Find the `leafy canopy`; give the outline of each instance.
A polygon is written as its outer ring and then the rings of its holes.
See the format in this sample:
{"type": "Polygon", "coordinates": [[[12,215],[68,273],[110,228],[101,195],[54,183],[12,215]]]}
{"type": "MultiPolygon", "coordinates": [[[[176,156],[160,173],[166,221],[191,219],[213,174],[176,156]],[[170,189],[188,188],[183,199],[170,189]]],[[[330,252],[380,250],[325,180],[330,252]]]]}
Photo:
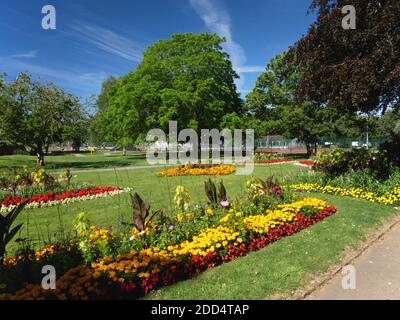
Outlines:
{"type": "Polygon", "coordinates": [[[300,99],[312,101],[321,104],[327,103],[339,110],[361,111],[367,113],[375,111],[384,111],[388,108],[400,108],[400,0],[313,0],[311,10],[318,9],[319,14],[316,23],[310,27],[308,33],[291,49],[291,54],[297,57],[297,62],[304,72],[301,77],[297,90],[297,94],[300,99]],[[356,8],[356,30],[346,30],[342,28],[342,7],[349,4],[356,8]]]}
{"type": "Polygon", "coordinates": [[[149,129],[158,128],[167,130],[169,121],[173,120],[178,121],[178,129],[191,128],[198,131],[202,129],[220,128],[221,122],[230,125],[233,121],[237,121],[237,115],[242,113],[242,106],[234,81],[238,76],[234,70],[228,56],[222,49],[221,45],[224,39],[214,34],[203,33],[199,34],[186,33],[173,35],[171,39],[159,41],[145,50],[142,62],[138,65],[136,70],[119,79],[109,92],[109,106],[107,110],[102,112],[101,121],[107,133],[107,140],[122,145],[133,143],[144,136],[149,129]]]}
{"type": "Polygon", "coordinates": [[[256,126],[260,126],[265,130],[263,134],[278,134],[283,135],[289,138],[297,138],[306,143],[310,154],[319,137],[328,136],[332,134],[333,129],[332,125],[337,116],[337,112],[331,108],[327,107],[319,107],[308,101],[300,103],[295,99],[295,92],[301,73],[295,62],[287,57],[287,53],[282,53],[273,58],[268,64],[264,73],[260,75],[253,90],[247,97],[247,110],[254,119],[249,122],[256,126]]]}
{"type": "Polygon", "coordinates": [[[0,143],[19,146],[38,155],[39,164],[44,165],[43,158],[44,151],[50,144],[64,141],[82,120],[84,117],[84,112],[78,98],[53,84],[45,84],[37,81],[33,81],[30,75],[22,73],[13,81],[8,84],[3,77],[0,82],[0,143]]]}

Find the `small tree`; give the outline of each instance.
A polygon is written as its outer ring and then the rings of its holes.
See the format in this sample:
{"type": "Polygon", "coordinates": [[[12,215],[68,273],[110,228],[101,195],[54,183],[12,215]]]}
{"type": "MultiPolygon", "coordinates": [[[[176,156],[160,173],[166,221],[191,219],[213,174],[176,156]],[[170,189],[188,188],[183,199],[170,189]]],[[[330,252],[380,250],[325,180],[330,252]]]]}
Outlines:
{"type": "Polygon", "coordinates": [[[36,155],[38,165],[43,166],[45,165],[44,159],[45,153],[50,144],[63,141],[64,135],[67,128],[73,128],[77,120],[82,117],[83,110],[78,98],[71,94],[65,92],[60,88],[52,84],[45,84],[32,80],[31,76],[22,72],[14,81],[8,84],[2,81],[0,87],[1,106],[2,110],[0,113],[0,142],[19,146],[36,155]]]}

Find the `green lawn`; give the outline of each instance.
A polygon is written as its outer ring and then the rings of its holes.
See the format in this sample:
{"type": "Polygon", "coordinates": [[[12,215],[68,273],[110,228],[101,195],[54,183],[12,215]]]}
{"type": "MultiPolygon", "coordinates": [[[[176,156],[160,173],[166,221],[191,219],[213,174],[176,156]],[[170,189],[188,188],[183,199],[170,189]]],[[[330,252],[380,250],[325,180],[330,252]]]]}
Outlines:
{"type": "MultiPolygon", "coordinates": [[[[122,152],[111,152],[98,152],[93,154],[87,153],[71,154],[73,153],[45,156],[46,169],[51,170],[69,168],[76,170],[83,169],[92,169],[108,167],[119,167],[141,165],[146,165],[145,157],[142,153],[136,152],[127,152],[127,156],[123,156],[122,152]]],[[[0,172],[10,167],[21,167],[25,165],[32,167],[36,165],[36,157],[27,155],[12,155],[8,156],[0,156],[0,172]]]]}
{"type": "Polygon", "coordinates": [[[234,261],[209,270],[192,279],[164,288],[146,297],[146,299],[192,299],[196,300],[211,299],[230,299],[234,300],[249,299],[267,299],[275,297],[280,294],[290,295],[293,290],[300,288],[307,284],[317,272],[324,272],[333,264],[338,263],[344,248],[353,247],[361,240],[365,239],[368,230],[379,225],[383,220],[395,214],[395,208],[371,203],[361,200],[316,194],[318,198],[325,199],[338,208],[338,213],[331,217],[293,236],[284,238],[264,249],[234,261]]]}
{"type": "MultiPolygon", "coordinates": [[[[85,211],[91,214],[93,224],[98,225],[119,227],[122,221],[132,222],[129,194],[124,194],[118,196],[71,204],[64,206],[29,210],[25,210],[17,220],[16,223],[23,221],[24,225],[18,237],[33,239],[34,243],[41,246],[43,242],[53,238],[61,231],[67,234],[70,232],[73,219],[78,213],[85,211]]],[[[163,168],[144,168],[130,170],[82,173],[78,172],[74,174],[76,181],[88,182],[95,185],[108,186],[131,187],[150,203],[152,209],[164,208],[170,210],[176,185],[181,184],[185,186],[191,194],[193,203],[206,202],[206,198],[203,185],[208,176],[185,177],[157,177],[156,173],[163,170],[163,168]]],[[[308,169],[290,164],[281,164],[277,165],[263,165],[255,167],[254,176],[267,177],[273,175],[281,179],[291,176],[308,169]]],[[[228,192],[228,196],[235,197],[243,192],[248,176],[239,176],[233,175],[217,177],[214,179],[223,180],[228,192]]],[[[7,248],[11,254],[17,248],[14,243],[7,248]]]]}

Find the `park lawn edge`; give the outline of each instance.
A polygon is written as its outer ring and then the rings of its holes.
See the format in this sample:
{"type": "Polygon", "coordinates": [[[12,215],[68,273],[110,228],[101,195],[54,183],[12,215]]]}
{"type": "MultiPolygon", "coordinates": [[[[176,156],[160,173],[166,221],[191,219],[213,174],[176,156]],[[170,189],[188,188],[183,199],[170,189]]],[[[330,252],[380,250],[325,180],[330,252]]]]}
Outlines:
{"type": "Polygon", "coordinates": [[[397,211],[394,207],[386,206],[352,198],[312,193],[315,197],[326,200],[330,204],[335,206],[338,210],[336,214],[296,234],[279,240],[266,248],[209,270],[191,279],[157,290],[142,299],[171,300],[252,300],[274,299],[278,296],[291,297],[300,289],[306,286],[317,274],[325,272],[333,265],[338,265],[345,250],[356,247],[360,242],[365,240],[370,232],[395,215],[397,211]]]}

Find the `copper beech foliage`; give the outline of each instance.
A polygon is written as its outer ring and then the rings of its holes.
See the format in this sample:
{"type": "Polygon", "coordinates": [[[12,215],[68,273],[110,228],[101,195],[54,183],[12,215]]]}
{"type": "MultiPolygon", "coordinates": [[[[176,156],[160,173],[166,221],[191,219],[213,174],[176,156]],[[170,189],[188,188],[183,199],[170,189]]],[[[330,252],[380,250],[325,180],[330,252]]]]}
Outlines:
{"type": "Polygon", "coordinates": [[[311,26],[307,34],[297,42],[290,52],[295,57],[303,72],[297,88],[297,97],[301,100],[308,100],[320,104],[328,103],[339,110],[370,112],[379,111],[384,111],[388,108],[394,108],[399,109],[400,105],[400,0],[314,0],[310,8],[313,11],[318,10],[318,20],[311,26]],[[345,16],[341,9],[346,5],[353,5],[356,10],[356,30],[346,30],[342,28],[342,21],[345,16]]]}

